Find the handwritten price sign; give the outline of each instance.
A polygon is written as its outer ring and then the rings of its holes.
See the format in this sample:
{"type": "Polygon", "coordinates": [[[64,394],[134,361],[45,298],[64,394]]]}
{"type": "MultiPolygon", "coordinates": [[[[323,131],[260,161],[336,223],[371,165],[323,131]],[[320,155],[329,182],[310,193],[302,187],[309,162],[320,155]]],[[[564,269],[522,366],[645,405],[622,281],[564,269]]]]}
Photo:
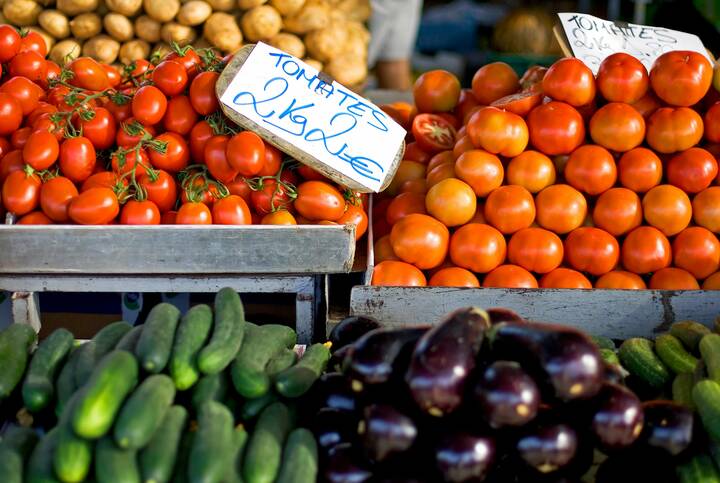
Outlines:
{"type": "Polygon", "coordinates": [[[263,137],[298,159],[323,172],[342,184],[358,189],[378,192],[388,184],[401,158],[406,131],[374,104],[341,85],[326,78],[315,69],[296,58],[264,43],[258,43],[244,60],[235,74],[230,63],[223,76],[234,75],[228,84],[218,81],[218,94],[225,113],[245,128],[256,130],[263,137]]]}
{"type": "Polygon", "coordinates": [[[616,23],[585,14],[575,13],[557,13],[573,55],[581,60],[596,74],[600,64],[605,58],[614,53],[623,52],[635,56],[650,70],[655,60],[665,52],[676,50],[687,50],[699,52],[707,57],[710,62],[714,63],[699,38],[695,35],[660,27],[653,27],[634,24],[616,23]]]}

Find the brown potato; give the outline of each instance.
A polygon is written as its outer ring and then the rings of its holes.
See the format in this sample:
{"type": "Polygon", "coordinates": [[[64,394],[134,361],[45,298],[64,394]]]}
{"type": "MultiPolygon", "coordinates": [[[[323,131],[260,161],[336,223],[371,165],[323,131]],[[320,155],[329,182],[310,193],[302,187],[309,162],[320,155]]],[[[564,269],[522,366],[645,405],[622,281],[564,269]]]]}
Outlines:
{"type": "Polygon", "coordinates": [[[99,6],[99,0],[57,0],[56,9],[69,16],[75,16],[84,13],[94,12],[99,6]]]}
{"type": "Polygon", "coordinates": [[[39,15],[38,20],[38,24],[46,31],[56,39],[64,39],[70,35],[70,31],[68,18],[62,13],[56,10],[48,9],[42,11],[39,15]]]}
{"type": "Polygon", "coordinates": [[[187,45],[193,42],[197,36],[195,30],[191,27],[174,22],[170,22],[163,25],[161,29],[161,38],[165,43],[170,44],[174,42],[181,46],[187,45]]]}
{"type": "Polygon", "coordinates": [[[274,7],[282,16],[288,16],[293,15],[299,11],[303,6],[306,0],[270,0],[270,5],[274,7]]]}
{"type": "Polygon", "coordinates": [[[342,53],[345,49],[348,37],[348,33],[344,22],[335,22],[324,28],[312,31],[305,38],[306,47],[310,56],[324,62],[328,62],[342,53]]]}
{"type": "Polygon", "coordinates": [[[173,20],[179,11],[180,7],[180,3],[179,0],[143,0],[143,6],[146,14],[157,21],[164,23],[173,20]]]}
{"type": "Polygon", "coordinates": [[[331,10],[330,6],[323,0],[307,0],[301,9],[293,15],[284,19],[284,30],[296,34],[303,35],[311,31],[326,27],[330,23],[331,10]]]}
{"type": "Polygon", "coordinates": [[[247,11],[243,16],[241,21],[241,25],[244,36],[251,42],[256,42],[262,40],[267,40],[273,37],[279,33],[282,27],[282,18],[278,12],[272,7],[267,5],[259,6],[247,11]]]}
{"type": "Polygon", "coordinates": [[[182,5],[178,14],[177,20],[180,24],[188,26],[194,26],[199,25],[206,21],[208,17],[212,14],[212,7],[206,2],[202,0],[191,0],[182,5]]]}
{"type": "Polygon", "coordinates": [[[232,15],[220,12],[215,12],[209,17],[204,26],[204,37],[215,47],[226,53],[234,52],[242,46],[243,36],[241,31],[232,15]]]}
{"type": "Polygon", "coordinates": [[[297,36],[293,34],[281,32],[268,41],[269,44],[285,52],[298,58],[304,57],[306,49],[302,40],[297,36]]]}
{"type": "Polygon", "coordinates": [[[132,17],[139,13],[142,7],[142,0],[105,0],[105,4],[106,4],[109,10],[126,16],[128,17],[132,17]]]}
{"type": "Polygon", "coordinates": [[[61,66],[70,61],[80,56],[82,51],[82,47],[80,43],[74,39],[67,39],[57,42],[49,52],[49,59],[61,66]]]}
{"type": "Polygon", "coordinates": [[[367,66],[364,60],[355,58],[356,57],[345,55],[340,55],[325,65],[324,71],[338,82],[347,86],[354,86],[363,83],[367,76],[367,66]]]}
{"type": "Polygon", "coordinates": [[[6,0],[2,9],[3,15],[10,24],[21,27],[35,25],[42,10],[42,8],[39,4],[32,0],[6,0]]]}
{"type": "Polygon", "coordinates": [[[73,37],[83,40],[88,39],[97,35],[102,31],[102,22],[99,16],[94,13],[85,13],[77,16],[70,21],[70,27],[73,37]]]}
{"type": "Polygon", "coordinates": [[[236,0],[207,0],[210,5],[214,11],[225,12],[231,11],[236,8],[236,0]]]}
{"type": "Polygon", "coordinates": [[[238,0],[237,4],[239,8],[245,10],[253,8],[265,4],[269,0],[238,0]]]}
{"type": "Polygon", "coordinates": [[[347,20],[362,22],[366,22],[370,18],[371,10],[370,0],[340,0],[335,8],[339,11],[342,12],[347,20]]]}
{"type": "Polygon", "coordinates": [[[150,43],[155,43],[160,41],[161,37],[161,23],[146,15],[142,15],[135,20],[135,32],[137,37],[150,43]]]}
{"type": "Polygon", "coordinates": [[[134,38],[134,30],[132,22],[124,15],[117,13],[108,13],[103,19],[103,25],[106,32],[112,37],[120,42],[125,42],[134,38]]]}
{"type": "Polygon", "coordinates": [[[134,61],[149,58],[151,46],[147,41],[139,39],[135,39],[124,43],[120,48],[119,53],[119,59],[122,64],[130,64],[134,61]]]}
{"type": "Polygon", "coordinates": [[[120,43],[106,35],[98,35],[85,42],[82,51],[82,55],[91,57],[99,62],[111,64],[117,59],[120,47],[120,43]]]}

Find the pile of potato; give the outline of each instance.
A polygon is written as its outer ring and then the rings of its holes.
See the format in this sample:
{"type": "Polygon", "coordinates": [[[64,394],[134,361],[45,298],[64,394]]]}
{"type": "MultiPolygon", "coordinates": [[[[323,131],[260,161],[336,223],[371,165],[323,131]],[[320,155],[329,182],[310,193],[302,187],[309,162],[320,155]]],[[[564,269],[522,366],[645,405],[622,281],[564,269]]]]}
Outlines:
{"type": "Polygon", "coordinates": [[[0,22],[30,29],[42,35],[48,44],[50,58],[61,65],[67,60],[82,55],[110,64],[118,62],[128,64],[135,60],[148,57],[155,51],[168,52],[173,41],[181,46],[191,44],[197,48],[213,46],[224,53],[234,52],[247,43],[264,41],[300,58],[327,73],[343,84],[356,85],[364,81],[369,33],[364,24],[370,14],[370,0],[0,0],[2,11],[0,22]]]}

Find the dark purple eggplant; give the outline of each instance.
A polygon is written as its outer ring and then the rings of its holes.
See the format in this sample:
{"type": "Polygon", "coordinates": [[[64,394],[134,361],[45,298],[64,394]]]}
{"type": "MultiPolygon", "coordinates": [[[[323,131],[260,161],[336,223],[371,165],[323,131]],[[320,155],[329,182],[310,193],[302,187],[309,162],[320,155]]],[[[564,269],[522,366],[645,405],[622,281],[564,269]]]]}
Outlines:
{"type": "Polygon", "coordinates": [[[358,421],[353,414],[344,411],[328,408],[324,408],[317,412],[312,424],[314,433],[320,449],[326,452],[332,448],[340,444],[354,442],[357,428],[358,421]]]}
{"type": "Polygon", "coordinates": [[[346,443],[334,447],[328,454],[322,473],[325,481],[329,483],[361,483],[370,481],[373,475],[369,467],[359,458],[356,450],[350,444],[346,443]]]}
{"type": "Polygon", "coordinates": [[[374,404],[365,408],[363,420],[359,424],[358,431],[369,459],[376,462],[385,461],[389,456],[408,450],[414,443],[418,433],[418,429],[412,419],[391,406],[384,404],[374,404]]]}
{"type": "Polygon", "coordinates": [[[475,386],[474,391],[474,397],[480,406],[481,413],[490,426],[497,428],[505,426],[521,426],[529,422],[536,416],[540,402],[540,394],[537,386],[533,379],[524,371],[518,363],[507,361],[496,361],[485,370],[475,386]]]}
{"type": "Polygon", "coordinates": [[[693,431],[694,419],[692,410],[683,405],[671,401],[657,400],[643,403],[644,417],[644,427],[640,438],[643,443],[651,447],[663,449],[674,456],[679,454],[689,447],[693,439],[693,431]]]}
{"type": "Polygon", "coordinates": [[[345,361],[349,359],[349,355],[352,351],[354,347],[352,344],[343,347],[331,353],[331,356],[328,362],[327,370],[331,371],[344,372],[344,366],[345,361]]]}
{"type": "Polygon", "coordinates": [[[491,324],[497,324],[503,322],[525,322],[526,320],[514,311],[509,309],[503,308],[491,308],[487,310],[487,311],[491,324]]]}
{"type": "Polygon", "coordinates": [[[352,344],[365,334],[373,330],[380,328],[381,324],[377,321],[370,318],[358,316],[349,316],[336,325],[330,332],[328,339],[332,344],[331,351],[334,352],[348,345],[352,344]]]}
{"type": "Polygon", "coordinates": [[[571,426],[561,423],[541,423],[527,429],[518,440],[516,444],[516,449],[520,457],[527,465],[541,473],[548,473],[556,471],[570,464],[575,456],[578,446],[578,437],[576,432],[571,426]]]}
{"type": "Polygon", "coordinates": [[[343,374],[335,372],[331,372],[322,375],[312,389],[316,407],[334,409],[351,412],[356,411],[358,404],[356,396],[352,390],[349,379],[343,374]]]}
{"type": "Polygon", "coordinates": [[[625,375],[621,366],[605,362],[604,365],[604,371],[605,381],[625,386],[625,375]]]}
{"type": "Polygon", "coordinates": [[[443,476],[445,482],[453,482],[482,481],[486,476],[494,464],[496,453],[494,440],[490,437],[474,435],[466,433],[457,433],[443,438],[436,448],[435,457],[437,467],[443,476]]]}
{"type": "Polygon", "coordinates": [[[582,399],[592,397],[599,391],[604,378],[605,368],[597,346],[582,332],[565,326],[550,324],[532,322],[528,323],[503,323],[493,326],[488,335],[493,355],[496,359],[517,360],[532,374],[539,373],[546,377],[553,390],[555,396],[563,400],[582,399]]]}
{"type": "Polygon", "coordinates": [[[597,405],[593,416],[592,429],[601,447],[608,450],[625,448],[633,444],[640,435],[643,428],[644,414],[641,402],[635,394],[625,387],[611,383],[605,383],[599,393],[595,396],[594,401],[597,405]]]}
{"type": "Polygon", "coordinates": [[[442,416],[455,410],[462,402],[467,379],[475,367],[477,354],[482,344],[485,333],[491,324],[486,312],[478,308],[472,307],[454,311],[436,326],[422,336],[415,347],[405,379],[412,395],[418,406],[424,411],[434,416],[442,416]]]}

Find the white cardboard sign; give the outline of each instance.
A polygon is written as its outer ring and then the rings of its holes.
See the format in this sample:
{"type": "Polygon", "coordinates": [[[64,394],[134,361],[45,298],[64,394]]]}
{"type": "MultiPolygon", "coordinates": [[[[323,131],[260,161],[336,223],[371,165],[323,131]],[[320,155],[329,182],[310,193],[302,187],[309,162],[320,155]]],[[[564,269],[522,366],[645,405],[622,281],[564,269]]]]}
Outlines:
{"type": "Polygon", "coordinates": [[[246,117],[337,171],[375,192],[379,191],[387,177],[406,134],[405,130],[375,105],[336,82],[326,81],[318,71],[295,57],[264,43],[258,42],[219,100],[227,107],[246,117]]]}
{"type": "Polygon", "coordinates": [[[574,56],[582,60],[596,75],[600,64],[605,58],[616,52],[623,52],[634,56],[640,60],[649,71],[657,58],[664,53],[675,50],[688,50],[701,53],[714,65],[714,59],[710,57],[700,38],[695,35],[665,28],[609,21],[582,13],[558,13],[563,28],[574,56]]]}

